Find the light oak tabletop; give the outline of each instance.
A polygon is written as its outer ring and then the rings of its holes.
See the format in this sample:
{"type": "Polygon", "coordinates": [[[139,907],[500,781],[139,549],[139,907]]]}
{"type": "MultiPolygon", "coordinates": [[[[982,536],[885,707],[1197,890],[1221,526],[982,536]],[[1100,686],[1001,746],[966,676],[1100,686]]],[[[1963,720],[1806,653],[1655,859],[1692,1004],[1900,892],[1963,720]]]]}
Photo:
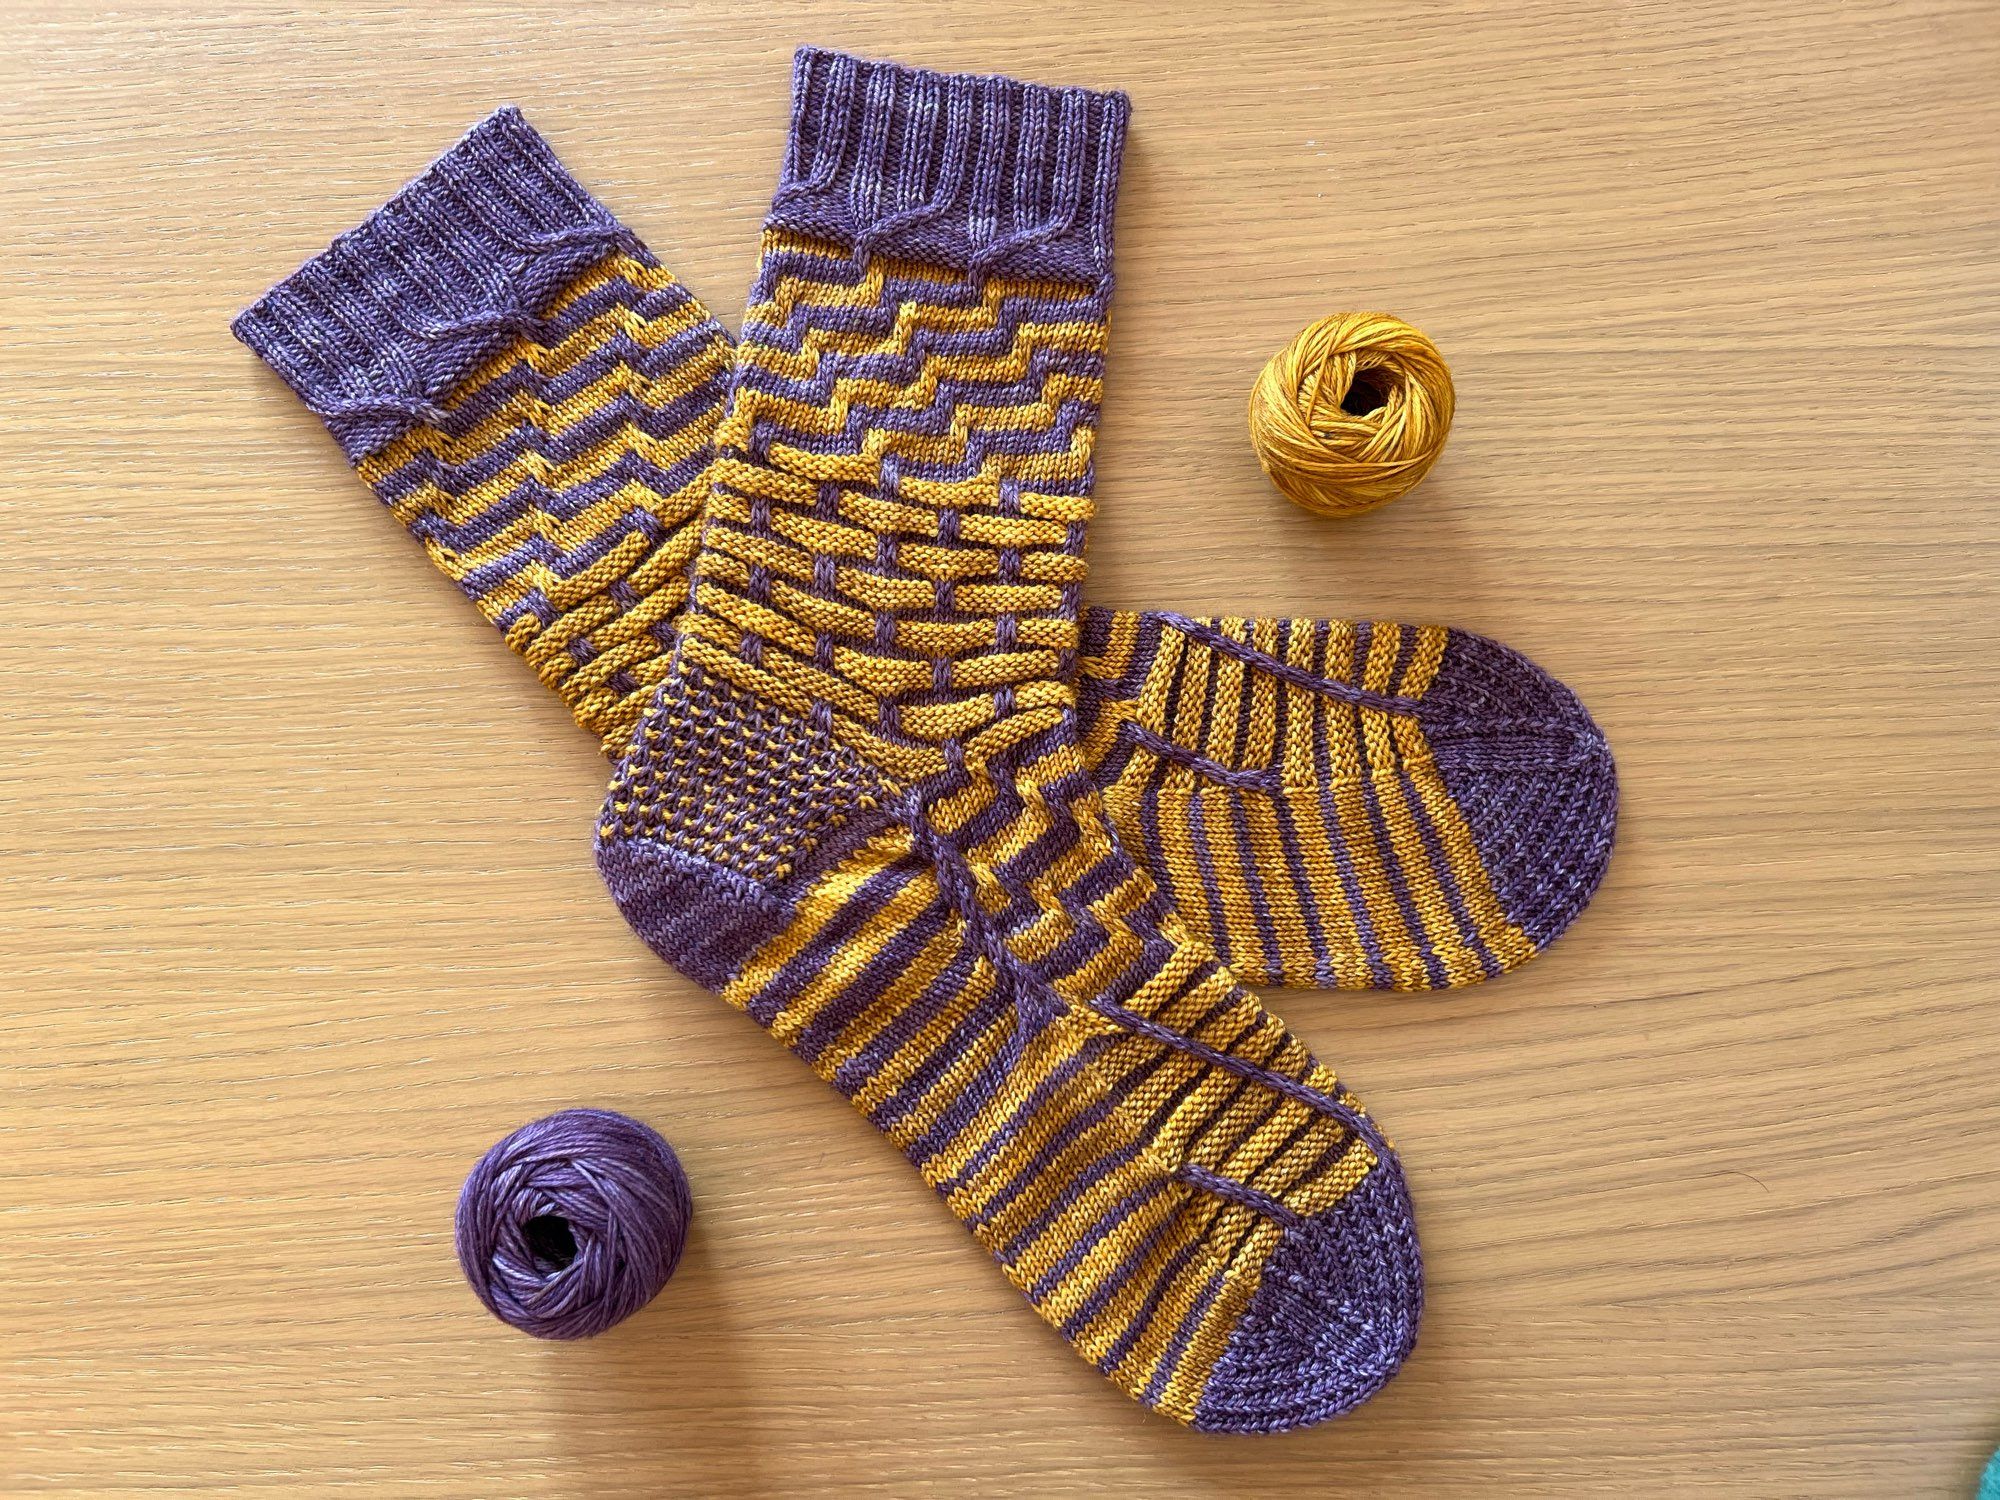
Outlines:
{"type": "Polygon", "coordinates": [[[2000,806],[1993,721],[2000,684],[2000,10],[1982,0],[1402,6],[808,3],[56,6],[0,0],[0,541],[8,574],[0,771],[0,1494],[550,1496],[925,1494],[1964,1496],[2000,1434],[2000,806]],[[595,749],[365,492],[294,397],[227,334],[227,319],[501,102],[518,102],[580,177],[732,322],[778,165],[790,51],[806,41],[930,65],[1125,88],[1134,100],[1091,587],[1110,604],[1440,621],[1499,636],[1575,686],[1612,739],[1626,802],[1609,882],[1568,938],[1516,975],[1447,996],[1276,994],[1272,1003],[1367,1099],[1405,1153],[1431,1273],[1422,1343],[1403,1375],[1357,1415],[1280,1440],[1203,1439],[1136,1408],[1069,1354],[869,1125],[747,1021],[654,961],[604,898],[588,845],[606,770],[595,749]],[[449,1238],[456,1189],[480,1151],[518,1123],[573,1103],[622,1108],[665,1131],[688,1163],[698,1207],[685,1265],[651,1308],[594,1342],[547,1346],[493,1322],[460,1281],[449,1238]],[[1308,517],[1262,481],[1243,431],[1251,377],[1303,322],[1346,307],[1395,311],[1437,339],[1459,383],[1451,447],[1418,492],[1360,521],[1308,517]]]}

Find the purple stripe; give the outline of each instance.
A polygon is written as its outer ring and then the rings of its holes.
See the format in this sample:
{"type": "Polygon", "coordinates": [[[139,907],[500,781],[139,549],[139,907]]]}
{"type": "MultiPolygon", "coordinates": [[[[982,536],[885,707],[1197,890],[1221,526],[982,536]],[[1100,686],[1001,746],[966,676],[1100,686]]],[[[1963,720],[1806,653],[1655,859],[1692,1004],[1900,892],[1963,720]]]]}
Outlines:
{"type": "MultiPolygon", "coordinates": [[[[905,1120],[950,1067],[1003,1019],[1018,1017],[1005,984],[996,981],[988,995],[972,1003],[944,1038],[919,1063],[917,1067],[869,1116],[885,1131],[905,1120]]],[[[926,1004],[900,1014],[854,1063],[868,1081],[925,1026],[964,1002],[973,979],[979,954],[967,946],[926,993],[926,1004]]],[[[991,1089],[1006,1075],[1005,1049],[963,1086],[954,1107],[981,1102],[985,1096],[978,1091],[991,1089]]]]}
{"type": "Polygon", "coordinates": [[[905,861],[888,865],[869,877],[800,951],[792,956],[746,1005],[746,1012],[768,1029],[787,1004],[795,1000],[809,982],[818,977],[853,938],[857,930],[910,884],[917,872],[905,861]]]}
{"type": "MultiPolygon", "coordinates": [[[[1230,958],[1229,925],[1224,899],[1216,872],[1201,799],[1191,787],[1187,805],[1188,830],[1210,917],[1213,945],[1226,959],[1230,958]]],[[[1212,729],[1220,657],[1211,651],[1205,660],[1202,724],[1204,731],[1212,729]]]]}
{"type": "MultiPolygon", "coordinates": [[[[1018,1140],[1023,1125],[1089,1071],[1090,1055],[1088,1047],[1055,1068],[997,1122],[961,1168],[937,1186],[940,1194],[949,1195],[968,1184],[1005,1149],[1018,1140]]],[[[971,1117],[946,1122],[938,1119],[909,1149],[914,1161],[928,1162],[965,1128],[971,1117]]],[[[1046,1144],[1023,1172],[1031,1178],[1061,1146],[1093,1122],[1087,1109],[1071,1119],[1052,1141],[1046,1144]]],[[[1019,1188],[1021,1177],[1015,1178],[1011,1189],[1004,1187],[970,1223],[981,1224],[998,1212],[1019,1188]]],[[[1103,1100],[1093,1105],[1099,1120],[1103,1114],[1103,1100]]]]}
{"type": "MultiPolygon", "coordinates": [[[[1014,1264],[1027,1249],[1041,1238],[1096,1185],[1141,1156],[1146,1149],[1142,1143],[1130,1142],[1106,1155],[1092,1159],[1088,1164],[1073,1168],[1062,1175],[1060,1192],[1002,1247],[999,1257],[1005,1264],[1014,1264]]],[[[1035,1181],[1031,1176],[1012,1186],[1011,1198],[1017,1196],[1035,1181]]],[[[1072,1245],[1067,1249],[1074,1252],[1079,1247],[1072,1245]]]]}
{"type": "MultiPolygon", "coordinates": [[[[627,390],[594,407],[584,421],[560,432],[548,432],[523,419],[490,446],[458,462],[449,462],[424,449],[378,482],[376,491],[386,500],[396,500],[428,481],[454,495],[490,482],[531,451],[552,463],[570,462],[617,437],[627,425],[636,426],[649,437],[664,443],[719,414],[724,393],[714,382],[656,405],[627,390]]],[[[551,386],[522,384],[510,396],[526,392],[553,406],[574,398],[576,392],[564,393],[551,386]]],[[[622,362],[613,350],[596,376],[601,380],[622,362]]],[[[705,451],[692,455],[697,473],[709,456],[705,451]]],[[[688,458],[675,459],[671,472],[680,473],[688,467],[688,458]]],[[[651,459],[644,459],[648,468],[660,472],[651,459]]]]}
{"type": "MultiPolygon", "coordinates": [[[[1304,847],[1289,805],[1285,799],[1277,798],[1272,803],[1279,824],[1281,841],[1294,887],[1299,899],[1306,932],[1313,951],[1316,965],[1315,978],[1324,985],[1339,985],[1344,977],[1333,960],[1330,935],[1305,863],[1304,847]]],[[[1336,830],[1331,836],[1338,839],[1336,830]]]]}
{"type": "MultiPolygon", "coordinates": [[[[700,352],[734,355],[726,331],[711,318],[691,325],[656,344],[642,342],[623,327],[615,328],[583,358],[561,371],[545,374],[520,357],[461,398],[435,425],[448,436],[458,438],[489,419],[522,389],[550,389],[567,399],[602,377],[609,368],[624,364],[655,380],[691,362],[700,352]]],[[[620,276],[588,292],[556,319],[540,320],[523,335],[545,350],[554,351],[600,320],[622,310],[650,324],[685,310],[694,299],[677,285],[668,293],[644,293],[620,276]]],[[[729,367],[725,360],[712,383],[720,387],[729,367]]]]}
{"type": "MultiPolygon", "coordinates": [[[[1321,716],[1339,713],[1345,719],[1356,715],[1358,711],[1335,700],[1315,699],[1315,730],[1312,736],[1316,781],[1322,813],[1349,914],[1369,969],[1372,988],[1388,988],[1390,977],[1357,874],[1348,848],[1332,785],[1333,770],[1328,749],[1329,727],[1321,716]]],[[[1331,650],[1331,631],[1323,628],[1318,650],[1320,668],[1325,671],[1331,650]]],[[[1358,717],[1352,731],[1359,738],[1358,717]]]]}
{"type": "MultiPolygon", "coordinates": [[[[1078,401],[1064,401],[1050,429],[1026,432],[974,431],[967,434],[963,459],[928,462],[904,461],[903,477],[931,481],[959,481],[979,478],[989,457],[1059,455],[1073,450],[1076,432],[1094,429],[1097,410],[1078,401]]],[[[830,435],[788,427],[775,419],[755,421],[748,450],[753,456],[767,452],[773,440],[818,455],[845,455],[862,452],[871,429],[865,413],[854,413],[843,432],[830,435]]],[[[1049,494],[1088,494],[1088,473],[1071,478],[1041,480],[1038,487],[1049,494]]]]}
{"type": "MultiPolygon", "coordinates": [[[[795,341],[806,329],[881,334],[894,332],[902,305],[910,303],[959,312],[984,311],[989,283],[975,278],[947,280],[900,273],[886,263],[858,261],[852,255],[823,253],[809,248],[789,247],[770,251],[761,260],[750,297],[750,312],[743,324],[743,338],[798,353],[803,345],[795,341]],[[880,298],[867,304],[835,303],[793,307],[781,323],[760,315],[759,307],[773,301],[780,286],[788,280],[851,291],[876,272],[882,275],[880,298]]],[[[1083,283],[1041,286],[995,302],[992,314],[996,327],[1007,329],[1010,349],[1021,322],[1021,309],[1032,309],[1035,321],[1105,323],[1111,299],[1109,288],[1083,283]]]]}
{"type": "Polygon", "coordinates": [[[1490,948],[1471,913],[1441,837],[1408,769],[1399,769],[1401,785],[1429,859],[1443,889],[1453,918],[1457,922],[1465,944],[1479,960],[1487,977],[1499,974],[1504,967],[1490,948]]]}
{"type": "MultiPolygon", "coordinates": [[[[1279,784],[1271,800],[1286,866],[1301,912],[1303,925],[1314,956],[1314,979],[1327,986],[1340,983],[1329,948],[1330,941],[1305,862],[1305,855],[1288,799],[1291,789],[1283,786],[1283,773],[1296,710],[1292,694],[1281,690],[1277,695],[1277,724],[1274,744],[1279,751],[1273,777],[1279,784]]],[[[1296,622],[1288,619],[1281,623],[1280,658],[1289,660],[1296,622]]],[[[1309,696],[1305,733],[1313,733],[1313,712],[1319,700],[1309,696]]],[[[1280,972],[1272,977],[1282,980],[1291,977],[1280,972]]]]}
{"type": "Polygon", "coordinates": [[[1223,1274],[1219,1271],[1211,1274],[1206,1285],[1176,1331],[1160,1361],[1141,1399],[1149,1406],[1156,1406],[1175,1373],[1193,1335],[1214,1304],[1223,1284],[1223,1274]]]}
{"type": "MultiPolygon", "coordinates": [[[[1368,754],[1369,748],[1364,728],[1357,723],[1357,746],[1361,755],[1364,804],[1389,883],[1408,934],[1420,953],[1431,989],[1445,988],[1448,979],[1420,916],[1388,826],[1368,754]]],[[[1362,622],[1357,633],[1356,660],[1360,670],[1371,655],[1375,626],[1373,622],[1362,622]]],[[[1399,629],[1395,650],[1402,652],[1403,636],[1399,629]]],[[[1356,708],[1357,720],[1363,710],[1356,708]]]]}

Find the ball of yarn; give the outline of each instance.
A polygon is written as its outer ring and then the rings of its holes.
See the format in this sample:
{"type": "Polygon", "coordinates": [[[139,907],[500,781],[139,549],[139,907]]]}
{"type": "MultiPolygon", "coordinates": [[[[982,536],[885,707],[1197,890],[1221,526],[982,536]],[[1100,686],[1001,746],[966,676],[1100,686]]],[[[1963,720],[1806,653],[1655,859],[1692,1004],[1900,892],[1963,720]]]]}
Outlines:
{"type": "Polygon", "coordinates": [[[526,1125],[492,1147],[472,1170],[460,1194],[455,1223],[457,1253],[465,1275],[482,1303],[501,1320],[538,1338],[577,1339],[600,1333],[645,1306],[669,1280],[681,1255],[692,1210],[688,1182],[672,1147],[653,1129],[616,1112],[571,1108],[526,1125]]]}
{"type": "Polygon", "coordinates": [[[1331,516],[1358,515],[1403,495],[1421,480],[1442,452],[1453,417],[1454,393],[1449,371],[1439,351],[1425,335],[1394,317],[1378,313],[1343,313],[1322,319],[1304,329],[1264,367],[1253,388],[1248,409],[1251,439],[1263,469],[1280,491],[1305,509],[1331,516]]]}

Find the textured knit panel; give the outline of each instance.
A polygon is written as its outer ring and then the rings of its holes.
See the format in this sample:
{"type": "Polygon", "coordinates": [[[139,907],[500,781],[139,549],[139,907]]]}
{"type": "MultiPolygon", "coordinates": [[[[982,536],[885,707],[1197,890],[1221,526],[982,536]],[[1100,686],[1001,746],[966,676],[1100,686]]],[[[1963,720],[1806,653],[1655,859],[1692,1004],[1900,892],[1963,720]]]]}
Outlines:
{"type": "Polygon", "coordinates": [[[443,400],[438,421],[420,423],[359,463],[361,474],[428,552],[608,751],[621,754],[663,673],[675,639],[669,624],[687,598],[714,433],[727,389],[732,349],[725,333],[684,288],[642,253],[615,255],[576,276],[534,322],[443,400]]]}
{"type": "Polygon", "coordinates": [[[918,263],[869,258],[776,231],[767,236],[761,289],[746,321],[734,404],[720,431],[696,610],[684,624],[692,658],[758,693],[812,715],[841,739],[913,781],[944,769],[947,742],[982,753],[1056,719],[1071,700],[1062,682],[1074,658],[1094,426],[1105,334],[1103,293],[1065,284],[954,277],[918,263]]]}
{"type": "Polygon", "coordinates": [[[280,283],[235,321],[233,328],[317,413],[371,486],[587,728],[617,754],[660,678],[673,639],[667,623],[685,600],[712,440],[727,390],[732,348],[724,330],[569,173],[516,109],[493,114],[364,222],[280,283]]]}
{"type": "Polygon", "coordinates": [[[644,719],[629,747],[600,829],[604,839],[656,840],[682,853],[763,883],[781,882],[854,816],[881,808],[887,796],[878,778],[843,754],[824,731],[691,665],[673,686],[671,712],[655,712],[644,719]]]}

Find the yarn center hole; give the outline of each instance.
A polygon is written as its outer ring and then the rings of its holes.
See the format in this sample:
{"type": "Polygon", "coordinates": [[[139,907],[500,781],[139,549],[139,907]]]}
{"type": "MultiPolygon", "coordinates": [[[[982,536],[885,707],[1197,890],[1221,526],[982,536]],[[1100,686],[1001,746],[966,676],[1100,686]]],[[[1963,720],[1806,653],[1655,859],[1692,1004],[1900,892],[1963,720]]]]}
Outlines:
{"type": "Polygon", "coordinates": [[[1368,416],[1386,405],[1392,384],[1382,371],[1366,368],[1357,371],[1340,404],[1343,411],[1353,416],[1368,416]]]}
{"type": "Polygon", "coordinates": [[[538,1269],[547,1275],[567,1269],[577,1258],[578,1247],[572,1227],[567,1220],[557,1215],[545,1214],[529,1219],[523,1227],[524,1238],[538,1269]]]}

